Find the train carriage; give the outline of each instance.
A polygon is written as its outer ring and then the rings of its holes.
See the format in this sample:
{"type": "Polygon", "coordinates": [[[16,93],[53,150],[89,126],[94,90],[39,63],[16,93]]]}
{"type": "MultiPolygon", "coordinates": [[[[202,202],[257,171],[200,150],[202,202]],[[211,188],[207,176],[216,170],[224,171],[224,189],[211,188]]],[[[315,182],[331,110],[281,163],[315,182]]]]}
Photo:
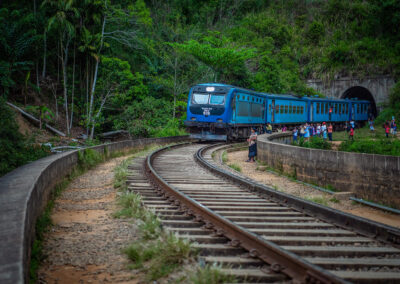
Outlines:
{"type": "Polygon", "coordinates": [[[308,102],[308,121],[312,123],[322,122],[326,121],[335,122],[344,122],[349,120],[350,114],[350,106],[351,100],[338,100],[319,98],[302,98],[308,102]],[[332,110],[331,115],[329,112],[330,108],[332,110]]]}
{"type": "Polygon", "coordinates": [[[294,96],[288,95],[280,95],[266,94],[268,102],[267,107],[267,117],[266,122],[274,124],[296,124],[303,123],[307,122],[307,107],[306,102],[299,98],[294,96]]]}

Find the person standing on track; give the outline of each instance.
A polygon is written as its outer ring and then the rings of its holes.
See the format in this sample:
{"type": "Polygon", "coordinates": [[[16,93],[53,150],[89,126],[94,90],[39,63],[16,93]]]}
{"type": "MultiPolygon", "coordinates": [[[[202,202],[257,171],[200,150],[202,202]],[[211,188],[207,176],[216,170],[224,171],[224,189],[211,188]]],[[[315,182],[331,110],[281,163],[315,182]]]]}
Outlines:
{"type": "Polygon", "coordinates": [[[257,154],[257,134],[254,128],[251,129],[251,134],[249,138],[247,140],[249,144],[249,149],[248,160],[245,162],[255,162],[255,157],[257,154]]]}

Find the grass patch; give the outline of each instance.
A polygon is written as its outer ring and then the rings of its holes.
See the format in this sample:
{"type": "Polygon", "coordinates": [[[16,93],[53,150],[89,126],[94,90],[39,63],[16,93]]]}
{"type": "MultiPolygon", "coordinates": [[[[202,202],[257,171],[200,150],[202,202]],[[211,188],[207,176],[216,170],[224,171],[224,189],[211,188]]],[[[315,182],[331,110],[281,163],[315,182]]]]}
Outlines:
{"type": "Polygon", "coordinates": [[[237,164],[235,163],[231,163],[233,164],[229,164],[228,166],[233,169],[239,172],[243,171],[242,170],[241,167],[237,164]]]}
{"type": "Polygon", "coordinates": [[[233,275],[229,275],[220,271],[221,266],[211,265],[206,265],[205,267],[197,269],[196,271],[190,278],[191,283],[196,284],[209,284],[230,283],[236,283],[238,282],[233,275]]]}
{"type": "Polygon", "coordinates": [[[328,200],[326,198],[322,197],[312,197],[306,196],[305,199],[312,202],[320,204],[326,206],[328,206],[328,200]]]}
{"type": "Polygon", "coordinates": [[[222,156],[221,155],[222,161],[223,163],[227,163],[228,159],[227,155],[227,151],[223,151],[222,156]]]}
{"type": "Polygon", "coordinates": [[[181,239],[172,233],[162,233],[158,239],[151,241],[140,240],[134,243],[125,249],[124,252],[133,263],[131,268],[140,269],[146,273],[146,281],[154,281],[169,274],[185,262],[184,261],[196,253],[188,240],[181,239]]]}
{"type": "Polygon", "coordinates": [[[338,200],[338,199],[334,197],[328,200],[330,201],[330,202],[338,204],[339,202],[340,204],[340,200],[338,200]]]}
{"type": "Polygon", "coordinates": [[[380,139],[367,139],[351,141],[349,140],[342,142],[339,147],[340,151],[352,152],[363,153],[374,154],[389,155],[396,156],[400,156],[400,140],[391,138],[390,139],[386,138],[382,138],[380,139]]]}
{"type": "MultiPolygon", "coordinates": [[[[338,191],[333,185],[329,184],[327,184],[325,188],[330,191],[334,192],[338,192],[338,191]]],[[[319,186],[318,184],[317,186],[319,186]]]]}

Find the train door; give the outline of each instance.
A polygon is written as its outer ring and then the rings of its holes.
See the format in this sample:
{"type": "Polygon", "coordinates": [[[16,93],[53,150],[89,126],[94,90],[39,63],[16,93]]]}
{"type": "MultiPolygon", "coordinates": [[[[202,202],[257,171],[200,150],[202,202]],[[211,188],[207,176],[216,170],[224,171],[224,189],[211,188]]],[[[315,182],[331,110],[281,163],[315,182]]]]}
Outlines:
{"type": "Polygon", "coordinates": [[[273,98],[271,105],[272,105],[271,110],[271,122],[274,123],[275,119],[275,101],[273,98]]]}
{"type": "Polygon", "coordinates": [[[353,120],[355,120],[355,105],[356,104],[352,103],[352,107],[351,118],[353,120]]]}
{"type": "Polygon", "coordinates": [[[312,101],[310,104],[310,122],[313,122],[313,114],[314,106],[313,108],[314,103],[312,101]]]}
{"type": "Polygon", "coordinates": [[[231,104],[232,110],[232,122],[236,122],[236,103],[238,96],[234,93],[232,101],[232,106],[231,104]]]}

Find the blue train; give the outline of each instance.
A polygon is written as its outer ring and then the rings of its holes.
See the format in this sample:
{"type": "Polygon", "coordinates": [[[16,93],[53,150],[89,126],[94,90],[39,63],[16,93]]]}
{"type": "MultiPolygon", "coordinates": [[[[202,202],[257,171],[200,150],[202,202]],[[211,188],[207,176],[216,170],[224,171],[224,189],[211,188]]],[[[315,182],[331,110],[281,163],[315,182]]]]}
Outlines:
{"type": "Polygon", "coordinates": [[[206,83],[193,86],[189,93],[187,108],[187,119],[184,123],[193,138],[204,140],[219,140],[223,141],[241,139],[248,137],[252,127],[261,132],[263,125],[270,122],[273,126],[283,124],[287,126],[292,126],[306,123],[331,122],[336,126],[350,120],[359,121],[367,121],[370,111],[370,102],[362,100],[332,99],[309,97],[298,97],[290,95],[280,95],[257,92],[225,84],[211,83],[206,83]]]}

